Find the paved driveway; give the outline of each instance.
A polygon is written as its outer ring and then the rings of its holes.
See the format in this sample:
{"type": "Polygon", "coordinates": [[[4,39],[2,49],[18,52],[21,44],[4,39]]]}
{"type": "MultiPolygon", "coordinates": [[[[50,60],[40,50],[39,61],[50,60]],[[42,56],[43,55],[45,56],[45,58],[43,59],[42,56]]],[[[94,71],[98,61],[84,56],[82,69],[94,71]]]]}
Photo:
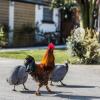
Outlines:
{"type": "Polygon", "coordinates": [[[50,87],[54,92],[53,94],[49,94],[44,87],[42,88],[41,89],[42,95],[40,96],[35,96],[34,92],[36,89],[36,84],[32,78],[31,79],[30,75],[26,83],[27,88],[29,88],[29,91],[25,91],[23,90],[23,86],[21,85],[16,88],[17,90],[17,92],[13,92],[12,89],[13,87],[9,85],[6,81],[6,79],[9,74],[9,73],[14,66],[15,68],[15,65],[23,64],[23,60],[19,60],[5,59],[0,58],[0,100],[100,100],[100,65],[95,66],[91,65],[70,65],[69,71],[64,80],[63,81],[66,85],[65,87],[61,87],[60,84],[61,83],[55,83],[55,86],[50,86],[50,87]]]}

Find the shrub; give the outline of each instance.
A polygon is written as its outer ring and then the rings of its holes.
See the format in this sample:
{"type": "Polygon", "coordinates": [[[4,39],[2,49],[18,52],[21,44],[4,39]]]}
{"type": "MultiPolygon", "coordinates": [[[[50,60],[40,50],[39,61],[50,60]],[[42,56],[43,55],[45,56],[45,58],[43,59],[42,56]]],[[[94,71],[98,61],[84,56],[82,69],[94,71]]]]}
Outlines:
{"type": "Polygon", "coordinates": [[[24,34],[30,34],[34,33],[35,29],[32,25],[28,24],[23,24],[22,26],[18,31],[19,33],[24,34]]]}
{"type": "Polygon", "coordinates": [[[74,30],[71,34],[71,35],[67,40],[67,45],[71,44],[69,45],[71,46],[67,46],[68,50],[70,49],[72,56],[77,56],[79,58],[79,62],[81,63],[88,64],[96,64],[98,63],[99,53],[98,49],[99,47],[97,36],[95,31],[91,29],[87,29],[85,30],[81,28],[78,28],[74,30]]]}
{"type": "Polygon", "coordinates": [[[0,25],[0,47],[5,47],[7,44],[7,31],[5,26],[4,25],[0,25]]]}

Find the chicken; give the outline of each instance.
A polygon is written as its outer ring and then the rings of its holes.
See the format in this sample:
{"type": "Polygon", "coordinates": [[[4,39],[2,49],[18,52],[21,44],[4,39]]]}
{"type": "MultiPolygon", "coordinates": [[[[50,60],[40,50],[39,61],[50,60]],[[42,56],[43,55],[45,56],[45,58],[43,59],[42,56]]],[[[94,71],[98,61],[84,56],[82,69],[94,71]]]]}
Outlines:
{"type": "Polygon", "coordinates": [[[26,71],[26,67],[23,65],[18,65],[20,66],[16,66],[11,72],[8,78],[7,77],[7,81],[10,85],[14,85],[14,87],[13,91],[17,91],[15,89],[16,84],[17,85],[23,84],[25,90],[29,90],[25,87],[24,83],[27,81],[28,75],[28,73],[26,71]]]}
{"type": "Polygon", "coordinates": [[[40,89],[43,85],[47,87],[45,88],[49,91],[47,92],[51,92],[51,91],[48,86],[48,81],[50,77],[50,75],[53,70],[55,66],[55,58],[53,53],[54,47],[54,46],[51,42],[48,46],[47,50],[45,54],[42,59],[42,61],[38,64],[36,64],[34,58],[31,56],[30,55],[26,57],[25,66],[26,64],[27,71],[36,81],[36,82],[40,83],[38,85],[38,89],[36,91],[36,95],[40,95],[40,89]]]}
{"type": "Polygon", "coordinates": [[[55,65],[55,67],[50,76],[51,84],[52,85],[53,85],[52,82],[59,82],[59,80],[64,87],[65,84],[61,81],[63,80],[65,76],[68,71],[68,64],[66,62],[64,65],[60,64],[59,65],[55,65]]]}

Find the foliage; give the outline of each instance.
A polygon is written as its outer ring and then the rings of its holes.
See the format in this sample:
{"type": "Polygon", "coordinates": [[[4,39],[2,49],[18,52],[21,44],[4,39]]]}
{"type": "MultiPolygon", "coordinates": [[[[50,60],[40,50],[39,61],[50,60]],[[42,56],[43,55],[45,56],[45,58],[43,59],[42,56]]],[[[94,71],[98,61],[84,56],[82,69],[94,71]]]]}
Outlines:
{"type": "Polygon", "coordinates": [[[0,46],[2,47],[7,45],[7,31],[5,26],[4,25],[0,25],[0,46]]]}
{"type": "Polygon", "coordinates": [[[21,28],[19,29],[19,33],[24,34],[29,34],[34,33],[35,29],[32,25],[28,24],[23,24],[21,28]]]}
{"type": "Polygon", "coordinates": [[[67,45],[71,44],[69,45],[71,46],[67,46],[68,50],[70,49],[72,56],[77,56],[79,59],[80,63],[90,64],[94,64],[98,63],[99,53],[98,49],[99,47],[99,46],[96,33],[94,30],[90,29],[83,30],[80,28],[75,29],[72,33],[72,34],[67,40],[67,45]]]}
{"type": "Polygon", "coordinates": [[[52,0],[51,7],[54,7],[52,8],[56,7],[60,8],[58,7],[62,7],[67,3],[72,3],[76,0],[52,0]]]}
{"type": "Polygon", "coordinates": [[[72,19],[73,15],[72,11],[73,11],[74,8],[78,8],[79,7],[77,3],[75,2],[72,1],[74,0],[70,1],[72,0],[64,0],[66,1],[62,0],[52,0],[52,8],[55,7],[61,8],[60,9],[61,13],[64,17],[64,19],[72,19]]]}
{"type": "Polygon", "coordinates": [[[87,28],[85,27],[91,27],[91,28],[95,26],[93,26],[94,24],[94,19],[95,21],[94,15],[95,17],[94,13],[94,9],[95,10],[97,6],[96,5],[96,0],[76,0],[80,6],[81,10],[81,16],[82,14],[81,18],[82,16],[83,27],[87,28]]]}
{"type": "Polygon", "coordinates": [[[93,28],[94,26],[93,27],[94,23],[93,25],[95,18],[94,19],[95,14],[94,16],[94,10],[95,10],[97,6],[96,5],[96,1],[98,0],[52,0],[52,4],[51,4],[53,8],[56,7],[60,8],[64,8],[66,4],[70,4],[75,3],[79,4],[81,12],[82,17],[81,15],[82,19],[82,24],[84,28],[90,27],[93,28]]]}

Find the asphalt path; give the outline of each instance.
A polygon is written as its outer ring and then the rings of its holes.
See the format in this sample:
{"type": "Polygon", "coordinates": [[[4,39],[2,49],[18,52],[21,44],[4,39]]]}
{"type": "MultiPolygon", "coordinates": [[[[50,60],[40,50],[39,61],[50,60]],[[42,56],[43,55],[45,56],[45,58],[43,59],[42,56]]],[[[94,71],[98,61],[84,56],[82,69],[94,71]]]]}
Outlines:
{"type": "Polygon", "coordinates": [[[16,89],[17,90],[16,92],[12,91],[13,87],[14,86],[10,86],[6,81],[6,77],[7,78],[10,72],[16,65],[20,65],[23,64],[24,61],[23,60],[19,60],[11,59],[0,58],[0,100],[100,100],[100,65],[69,65],[69,71],[65,77],[63,81],[66,85],[67,86],[61,86],[60,83],[54,83],[54,86],[50,86],[50,87],[53,92],[52,94],[48,93],[44,87],[41,88],[41,96],[37,96],[35,95],[35,91],[37,87],[37,85],[35,81],[29,76],[27,81],[26,83],[26,87],[30,90],[28,91],[23,90],[23,86],[21,85],[17,86],[16,89]]]}

